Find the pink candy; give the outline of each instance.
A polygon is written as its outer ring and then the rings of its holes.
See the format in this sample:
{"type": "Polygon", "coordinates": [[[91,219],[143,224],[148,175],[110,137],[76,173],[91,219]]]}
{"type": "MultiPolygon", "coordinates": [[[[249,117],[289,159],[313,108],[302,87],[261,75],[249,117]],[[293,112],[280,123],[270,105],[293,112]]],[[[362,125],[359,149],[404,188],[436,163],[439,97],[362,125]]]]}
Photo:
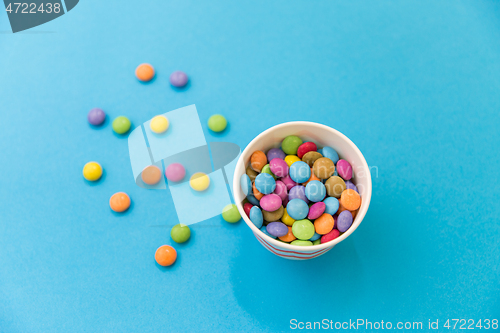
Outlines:
{"type": "Polygon", "coordinates": [[[275,158],[269,162],[270,169],[273,174],[280,178],[284,177],[284,176],[288,175],[289,168],[287,163],[282,159],[279,158],[275,158]]]}
{"type": "Polygon", "coordinates": [[[345,180],[350,180],[352,177],[352,167],[348,161],[341,159],[337,162],[336,166],[339,176],[345,180]]]}
{"type": "Polygon", "coordinates": [[[179,163],[172,163],[166,168],[165,172],[165,176],[166,176],[168,180],[175,182],[181,181],[185,176],[186,172],[184,166],[179,163]]]}
{"type": "Polygon", "coordinates": [[[324,202],[318,202],[314,204],[309,208],[308,218],[313,220],[319,218],[324,212],[326,208],[326,206],[324,202]]]}
{"type": "Polygon", "coordinates": [[[291,179],[289,175],[286,175],[286,176],[280,179],[286,186],[288,190],[289,190],[298,184],[291,179]]]}
{"type": "Polygon", "coordinates": [[[260,201],[260,205],[262,209],[269,212],[277,210],[282,204],[282,200],[278,195],[274,194],[271,193],[262,197],[260,201]]]}
{"type": "Polygon", "coordinates": [[[281,181],[277,180],[276,183],[276,187],[273,193],[279,196],[282,200],[282,201],[286,199],[288,197],[288,193],[286,185],[281,181]]]}

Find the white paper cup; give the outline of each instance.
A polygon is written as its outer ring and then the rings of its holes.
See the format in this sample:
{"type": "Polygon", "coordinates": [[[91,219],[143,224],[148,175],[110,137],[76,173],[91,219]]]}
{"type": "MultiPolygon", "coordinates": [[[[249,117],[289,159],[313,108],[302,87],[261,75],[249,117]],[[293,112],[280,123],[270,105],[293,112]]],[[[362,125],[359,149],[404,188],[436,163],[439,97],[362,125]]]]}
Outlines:
{"type": "Polygon", "coordinates": [[[302,260],[315,258],[327,252],[337,244],[349,237],[360,224],[369,208],[372,190],[372,185],[370,171],[366,161],[362,154],[355,144],[339,131],[325,125],[311,122],[298,121],[285,123],[272,127],[260,134],[248,144],[238,159],[234,173],[233,184],[235,203],[244,221],[250,228],[261,245],[274,254],[284,258],[295,260],[302,260]],[[309,141],[315,142],[319,148],[329,146],[335,149],[341,158],[347,160],[353,167],[353,181],[358,188],[361,199],[361,205],[351,227],[339,237],[327,243],[310,246],[291,245],[269,237],[258,229],[245,214],[242,203],[245,197],[240,185],[240,179],[249,164],[252,153],[258,150],[266,152],[272,148],[279,148],[283,139],[290,135],[298,135],[304,142],[309,141]]]}

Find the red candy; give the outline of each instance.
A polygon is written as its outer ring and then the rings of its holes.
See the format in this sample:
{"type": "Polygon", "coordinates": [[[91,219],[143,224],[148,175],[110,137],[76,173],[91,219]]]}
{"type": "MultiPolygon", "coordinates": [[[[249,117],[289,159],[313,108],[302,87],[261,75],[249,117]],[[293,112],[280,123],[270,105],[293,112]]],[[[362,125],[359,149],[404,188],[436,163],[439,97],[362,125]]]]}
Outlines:
{"type": "Polygon", "coordinates": [[[297,152],[297,156],[301,159],[307,153],[311,151],[317,151],[317,147],[315,143],[311,142],[305,142],[298,147],[297,152]]]}
{"type": "Polygon", "coordinates": [[[321,242],[322,244],[327,242],[331,241],[340,236],[340,234],[339,230],[335,229],[333,229],[328,233],[322,236],[321,238],[321,242]]]}
{"type": "Polygon", "coordinates": [[[245,203],[243,207],[245,212],[248,217],[249,217],[250,211],[253,206],[253,205],[249,203],[245,203]]]}

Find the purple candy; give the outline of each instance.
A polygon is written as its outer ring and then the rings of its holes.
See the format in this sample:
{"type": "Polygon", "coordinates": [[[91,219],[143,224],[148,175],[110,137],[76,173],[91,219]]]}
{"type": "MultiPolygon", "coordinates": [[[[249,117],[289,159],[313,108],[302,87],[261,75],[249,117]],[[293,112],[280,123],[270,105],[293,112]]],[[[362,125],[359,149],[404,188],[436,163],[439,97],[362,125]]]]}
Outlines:
{"type": "Polygon", "coordinates": [[[180,71],[176,71],[172,73],[170,77],[170,82],[173,86],[178,87],[183,87],[187,84],[188,80],[188,77],[184,72],[180,71]]]}
{"type": "Polygon", "coordinates": [[[324,212],[326,208],[326,206],[324,202],[318,202],[314,204],[309,208],[309,213],[307,218],[311,220],[312,219],[313,220],[319,218],[324,212]]]}
{"type": "Polygon", "coordinates": [[[338,214],[334,214],[333,216],[334,222],[334,229],[337,229],[337,226],[338,214]]]}
{"type": "Polygon", "coordinates": [[[284,160],[284,159],[286,156],[286,155],[281,149],[277,148],[273,148],[269,150],[267,154],[267,160],[270,161],[274,159],[274,158],[278,158],[284,160]]]}
{"type": "Polygon", "coordinates": [[[273,193],[277,195],[283,200],[287,199],[288,195],[286,185],[281,181],[278,180],[274,183],[276,183],[276,187],[273,193]]]}
{"type": "Polygon", "coordinates": [[[346,188],[346,189],[350,189],[354,190],[359,193],[358,189],[357,189],[356,185],[349,180],[347,180],[346,182],[345,180],[346,188]]]}
{"type": "Polygon", "coordinates": [[[267,225],[266,229],[268,233],[276,237],[278,237],[285,236],[287,233],[288,235],[288,228],[284,223],[280,222],[272,222],[267,225]]]}
{"type": "Polygon", "coordinates": [[[345,160],[341,159],[337,162],[336,167],[336,169],[338,173],[339,176],[345,180],[350,180],[352,177],[352,166],[345,160]]]}
{"type": "Polygon", "coordinates": [[[309,203],[309,201],[306,196],[305,193],[305,187],[301,185],[296,185],[298,186],[294,186],[289,192],[289,200],[292,200],[297,198],[302,200],[306,202],[307,203],[309,203]]]}
{"type": "Polygon", "coordinates": [[[350,211],[342,211],[338,216],[337,223],[337,228],[340,232],[344,232],[348,230],[352,224],[353,220],[352,215],[350,211]]]}
{"type": "Polygon", "coordinates": [[[287,163],[282,159],[276,158],[275,158],[271,160],[269,164],[271,172],[279,178],[284,177],[288,175],[289,168],[287,163]]]}
{"type": "Polygon", "coordinates": [[[89,123],[95,126],[101,125],[104,121],[106,116],[105,112],[101,109],[97,108],[93,108],[95,109],[90,110],[88,114],[88,119],[89,123]]]}
{"type": "Polygon", "coordinates": [[[260,205],[263,210],[270,212],[277,210],[282,204],[282,200],[278,195],[274,194],[269,194],[264,196],[263,196],[260,201],[260,205]]]}
{"type": "Polygon", "coordinates": [[[280,179],[286,186],[288,190],[289,190],[298,184],[292,180],[289,175],[286,175],[286,176],[280,179]]]}

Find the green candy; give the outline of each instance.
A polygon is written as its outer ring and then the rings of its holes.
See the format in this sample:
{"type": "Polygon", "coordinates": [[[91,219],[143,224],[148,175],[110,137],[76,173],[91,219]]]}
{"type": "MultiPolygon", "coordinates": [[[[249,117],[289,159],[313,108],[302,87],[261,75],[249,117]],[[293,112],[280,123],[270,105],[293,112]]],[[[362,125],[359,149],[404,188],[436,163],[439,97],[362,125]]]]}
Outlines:
{"type": "Polygon", "coordinates": [[[183,243],[187,241],[190,237],[190,229],[187,225],[181,224],[177,224],[172,228],[170,233],[172,240],[173,240],[177,243],[183,243]]]}
{"type": "Polygon", "coordinates": [[[314,244],[310,241],[306,240],[295,240],[290,243],[291,245],[306,246],[311,246],[314,244]]]}
{"type": "Polygon", "coordinates": [[[208,125],[209,129],[215,132],[219,132],[223,131],[226,127],[227,125],[227,121],[225,117],[219,114],[217,114],[211,116],[208,121],[208,125]]]}
{"type": "Polygon", "coordinates": [[[120,116],[116,118],[115,118],[112,124],[112,127],[115,132],[119,134],[124,134],[130,130],[131,124],[130,120],[126,117],[124,116],[120,116]]]}
{"type": "Polygon", "coordinates": [[[288,155],[296,155],[298,147],[303,143],[301,139],[297,136],[293,135],[290,135],[285,138],[282,142],[281,147],[284,152],[288,155]]]}
{"type": "Polygon", "coordinates": [[[313,245],[317,245],[321,244],[321,239],[322,238],[318,239],[314,241],[313,240],[313,245]]]}
{"type": "Polygon", "coordinates": [[[223,208],[222,216],[224,220],[230,223],[234,223],[239,221],[241,218],[241,216],[235,204],[229,204],[223,208]]]}
{"type": "Polygon", "coordinates": [[[270,174],[276,181],[277,177],[271,172],[270,167],[270,166],[271,165],[267,164],[263,167],[262,166],[261,173],[266,173],[270,174]]]}
{"type": "Polygon", "coordinates": [[[301,220],[299,220],[294,222],[292,226],[292,232],[295,237],[300,240],[309,240],[314,235],[315,231],[314,225],[309,220],[305,219],[301,220]]]}

